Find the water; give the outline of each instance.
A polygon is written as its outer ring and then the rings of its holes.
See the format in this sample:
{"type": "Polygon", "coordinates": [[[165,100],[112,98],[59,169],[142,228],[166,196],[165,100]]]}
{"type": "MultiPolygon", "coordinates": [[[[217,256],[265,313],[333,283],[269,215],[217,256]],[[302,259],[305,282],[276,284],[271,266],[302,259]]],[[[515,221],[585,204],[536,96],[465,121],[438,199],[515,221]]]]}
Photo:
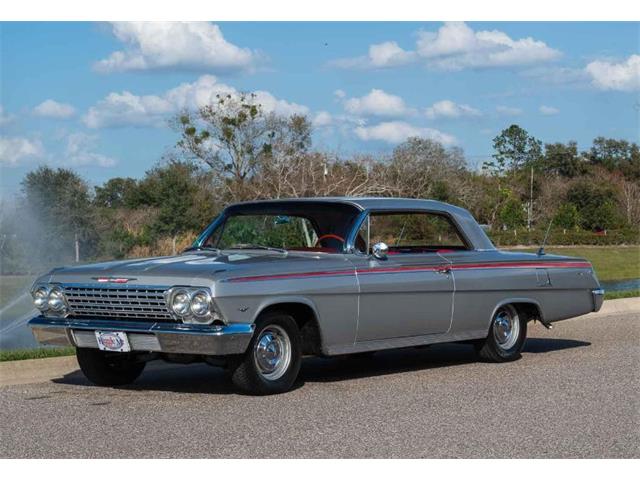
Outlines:
{"type": "Polygon", "coordinates": [[[602,287],[607,291],[626,291],[631,290],[640,289],[640,279],[630,279],[628,280],[604,281],[600,282],[602,287]]]}
{"type": "Polygon", "coordinates": [[[30,329],[27,325],[28,320],[37,315],[37,311],[34,309],[29,292],[24,292],[5,305],[0,310],[0,349],[30,348],[39,346],[33,337],[30,329]]]}

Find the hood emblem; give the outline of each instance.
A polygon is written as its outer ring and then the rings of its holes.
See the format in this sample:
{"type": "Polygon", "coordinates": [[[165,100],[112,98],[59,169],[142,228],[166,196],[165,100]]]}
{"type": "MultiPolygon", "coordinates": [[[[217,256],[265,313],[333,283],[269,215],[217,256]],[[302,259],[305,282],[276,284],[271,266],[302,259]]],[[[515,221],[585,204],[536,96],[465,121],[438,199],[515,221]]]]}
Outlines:
{"type": "Polygon", "coordinates": [[[133,280],[136,280],[136,278],[113,277],[92,277],[92,279],[97,281],[99,283],[114,283],[123,284],[133,280]]]}

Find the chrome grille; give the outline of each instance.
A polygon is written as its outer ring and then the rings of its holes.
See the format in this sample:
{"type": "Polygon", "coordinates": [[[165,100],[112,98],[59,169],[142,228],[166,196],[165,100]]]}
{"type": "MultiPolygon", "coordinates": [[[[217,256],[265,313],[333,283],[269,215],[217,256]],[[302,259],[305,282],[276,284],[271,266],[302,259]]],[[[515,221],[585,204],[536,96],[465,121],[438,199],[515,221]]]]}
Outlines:
{"type": "Polygon", "coordinates": [[[162,321],[172,321],[173,319],[167,307],[164,295],[166,287],[158,287],[134,286],[129,287],[117,286],[92,286],[64,285],[64,292],[69,309],[70,317],[134,318],[162,321]]]}

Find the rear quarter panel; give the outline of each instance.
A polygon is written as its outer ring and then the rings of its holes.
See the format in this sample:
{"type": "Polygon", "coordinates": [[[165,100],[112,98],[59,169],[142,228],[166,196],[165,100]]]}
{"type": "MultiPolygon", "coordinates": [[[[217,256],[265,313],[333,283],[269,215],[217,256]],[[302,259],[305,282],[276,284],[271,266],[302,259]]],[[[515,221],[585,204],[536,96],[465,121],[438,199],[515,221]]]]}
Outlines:
{"type": "Polygon", "coordinates": [[[471,251],[445,255],[452,263],[455,286],[454,311],[451,332],[460,333],[478,330],[486,333],[496,308],[507,303],[531,303],[537,306],[544,320],[551,322],[582,315],[593,310],[591,290],[599,286],[591,267],[566,267],[562,265],[584,265],[589,262],[578,258],[504,252],[475,252],[471,251]]]}

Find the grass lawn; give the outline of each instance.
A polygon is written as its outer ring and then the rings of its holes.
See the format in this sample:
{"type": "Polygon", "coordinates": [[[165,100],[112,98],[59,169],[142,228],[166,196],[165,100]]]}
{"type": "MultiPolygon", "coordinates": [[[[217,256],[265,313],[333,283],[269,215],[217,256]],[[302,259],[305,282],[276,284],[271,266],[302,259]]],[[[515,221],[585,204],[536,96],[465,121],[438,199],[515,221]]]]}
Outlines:
{"type": "Polygon", "coordinates": [[[39,348],[27,349],[5,350],[0,351],[0,362],[19,360],[34,359],[64,356],[75,355],[75,347],[59,347],[57,348],[39,348]]]}
{"type": "Polygon", "coordinates": [[[635,290],[617,291],[605,291],[605,300],[611,300],[616,299],[636,297],[640,297],[640,290],[634,289],[635,290]]]}
{"type": "MultiPolygon", "coordinates": [[[[600,281],[605,281],[635,279],[640,278],[640,246],[621,246],[591,247],[587,246],[579,247],[555,247],[551,246],[545,249],[546,253],[571,256],[582,257],[590,261],[593,265],[600,281]]],[[[527,249],[525,250],[534,252],[537,250],[527,249]]]]}

